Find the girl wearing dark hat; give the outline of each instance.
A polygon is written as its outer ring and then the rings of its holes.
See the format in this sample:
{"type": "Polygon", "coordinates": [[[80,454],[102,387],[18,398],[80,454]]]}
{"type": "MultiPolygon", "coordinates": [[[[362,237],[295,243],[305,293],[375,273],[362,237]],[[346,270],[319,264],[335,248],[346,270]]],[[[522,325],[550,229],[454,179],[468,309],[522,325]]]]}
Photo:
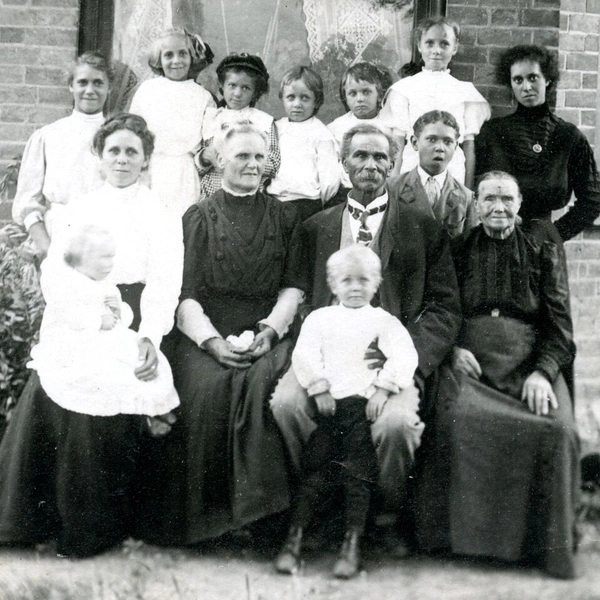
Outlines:
{"type": "Polygon", "coordinates": [[[222,97],[221,107],[217,109],[207,109],[203,127],[203,147],[196,157],[196,164],[201,176],[201,190],[200,199],[207,198],[221,187],[221,173],[217,170],[212,142],[217,132],[228,127],[232,122],[249,121],[269,136],[269,150],[261,184],[262,190],[265,181],[276,175],[280,165],[280,153],[277,133],[273,117],[255,107],[256,102],[269,90],[269,75],[262,59],[258,56],[242,53],[229,55],[223,59],[216,69],[219,85],[219,91],[222,97]]]}

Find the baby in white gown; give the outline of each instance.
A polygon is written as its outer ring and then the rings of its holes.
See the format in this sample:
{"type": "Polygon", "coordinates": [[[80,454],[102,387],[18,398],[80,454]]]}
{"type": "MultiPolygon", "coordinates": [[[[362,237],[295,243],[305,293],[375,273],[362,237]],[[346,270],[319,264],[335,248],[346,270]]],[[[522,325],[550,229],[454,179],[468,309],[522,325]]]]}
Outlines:
{"type": "Polygon", "coordinates": [[[75,233],[68,242],[63,255],[50,257],[42,265],[41,287],[47,304],[40,329],[40,343],[33,348],[30,367],[37,370],[44,390],[53,401],[65,409],[92,415],[109,416],[120,414],[147,415],[150,433],[157,436],[167,433],[175,419],[170,411],[179,405],[178,395],[174,388],[171,369],[164,355],[157,349],[158,359],[155,378],[143,381],[136,377],[135,370],[140,364],[137,333],[127,327],[133,321],[133,313],[129,305],[123,302],[118,288],[105,280],[112,269],[115,250],[114,241],[108,232],[89,224],[75,233]]]}

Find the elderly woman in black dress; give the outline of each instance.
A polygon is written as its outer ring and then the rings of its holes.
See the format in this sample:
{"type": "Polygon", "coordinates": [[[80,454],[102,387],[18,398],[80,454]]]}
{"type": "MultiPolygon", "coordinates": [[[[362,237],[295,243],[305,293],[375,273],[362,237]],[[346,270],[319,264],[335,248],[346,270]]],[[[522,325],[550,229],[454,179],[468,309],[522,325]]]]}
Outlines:
{"type": "Polygon", "coordinates": [[[515,112],[507,116],[493,119],[484,124],[476,140],[476,174],[480,175],[494,169],[508,172],[517,179],[523,198],[520,214],[525,228],[532,219],[550,222],[551,212],[566,207],[574,192],[576,199],[574,206],[555,223],[558,234],[551,228],[556,240],[568,240],[593,223],[600,213],[600,181],[592,149],[584,135],[573,125],[557,117],[548,106],[547,97],[557,83],[559,74],[556,56],[545,48],[531,45],[511,47],[502,54],[496,68],[496,79],[501,84],[510,86],[518,104],[515,112]]]}
{"type": "Polygon", "coordinates": [[[182,404],[179,423],[158,452],[148,473],[157,477],[157,484],[147,497],[150,507],[144,537],[159,543],[192,544],[221,535],[288,508],[289,500],[284,449],[267,403],[280,375],[287,368],[293,343],[288,333],[304,294],[303,269],[296,241],[298,220],[294,208],[258,191],[268,149],[266,135],[249,123],[233,123],[214,143],[223,177],[223,187],[205,201],[190,207],[183,218],[185,247],[183,285],[176,321],[180,335],[171,357],[175,383],[182,404]],[[250,337],[250,344],[239,337],[250,337]]]}
{"type": "Polygon", "coordinates": [[[481,224],[463,237],[456,246],[455,261],[465,319],[450,362],[442,369],[435,418],[422,443],[425,453],[417,491],[417,538],[423,550],[449,550],[457,554],[488,557],[538,566],[557,577],[574,578],[574,531],[578,484],[578,443],[569,391],[561,372],[572,363],[572,329],[564,252],[543,225],[535,223],[527,234],[515,224],[522,199],[516,180],[505,172],[492,172],[483,176],[478,188],[477,205],[481,224]]]}

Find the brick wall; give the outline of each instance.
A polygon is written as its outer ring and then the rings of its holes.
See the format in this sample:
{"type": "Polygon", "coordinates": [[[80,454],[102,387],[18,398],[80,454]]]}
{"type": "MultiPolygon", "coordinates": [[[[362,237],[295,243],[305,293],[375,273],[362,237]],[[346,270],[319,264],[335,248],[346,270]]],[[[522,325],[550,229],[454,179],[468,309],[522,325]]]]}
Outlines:
{"type": "Polygon", "coordinates": [[[560,0],[511,0],[505,3],[498,0],[448,0],[447,16],[457,21],[461,26],[461,43],[457,55],[453,61],[453,74],[460,79],[474,82],[478,89],[489,101],[493,110],[493,116],[502,116],[513,111],[510,90],[496,84],[494,80],[494,66],[500,53],[508,47],[518,44],[538,44],[553,48],[558,48],[559,42],[560,0]]]}
{"type": "MultiPolygon", "coordinates": [[[[0,0],[0,178],[13,159],[21,154],[26,141],[34,130],[70,113],[71,101],[66,82],[69,67],[76,55],[79,11],[79,0],[0,0]]],[[[8,206],[0,206],[0,219],[7,216],[8,206]]]]}
{"type": "MultiPolygon", "coordinates": [[[[501,116],[513,111],[510,91],[494,83],[493,67],[499,54],[507,47],[521,43],[534,43],[558,49],[561,77],[555,98],[549,100],[556,103],[556,111],[559,116],[577,125],[586,135],[592,144],[596,143],[595,135],[598,83],[600,19],[600,0],[512,0],[503,4],[497,0],[449,0],[447,14],[460,23],[463,31],[460,49],[453,63],[453,72],[457,77],[474,82],[492,105],[494,116],[501,116]]],[[[578,353],[575,366],[576,380],[576,414],[585,450],[600,448],[600,229],[594,228],[566,244],[571,292],[571,300],[578,353]]]]}

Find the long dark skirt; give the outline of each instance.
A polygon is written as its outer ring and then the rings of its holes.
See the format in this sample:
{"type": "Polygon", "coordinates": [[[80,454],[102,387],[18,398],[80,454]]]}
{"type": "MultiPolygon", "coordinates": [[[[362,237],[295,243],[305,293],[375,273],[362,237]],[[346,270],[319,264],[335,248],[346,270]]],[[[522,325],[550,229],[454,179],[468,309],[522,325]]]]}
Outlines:
{"type": "MultiPolygon", "coordinates": [[[[563,377],[559,375],[553,386],[560,407],[549,416],[537,416],[529,411],[527,404],[486,384],[455,373],[447,366],[442,368],[435,419],[424,437],[415,501],[417,537],[420,548],[426,551],[449,550],[457,554],[488,557],[539,566],[554,576],[568,578],[575,577],[574,550],[575,509],[578,501],[579,445],[569,393],[563,377]]],[[[480,334],[481,345],[498,340],[498,335],[491,338],[480,334]]],[[[514,356],[519,354],[519,340],[514,338],[514,356]]]]}
{"type": "Polygon", "coordinates": [[[30,544],[56,540],[59,554],[76,557],[88,556],[104,551],[130,535],[132,485],[141,432],[141,417],[128,415],[108,417],[89,416],[65,410],[49,399],[41,387],[34,371],[14,411],[0,446],[0,542],[30,544]]]}
{"type": "MultiPolygon", "coordinates": [[[[143,444],[149,444],[151,439],[143,434],[143,417],[136,415],[92,416],[63,409],[49,398],[41,386],[37,373],[33,371],[13,413],[0,445],[0,543],[31,544],[56,540],[58,552],[66,556],[81,557],[97,554],[115,545],[133,533],[133,517],[137,512],[137,475],[136,468],[143,444]]],[[[140,299],[145,284],[135,283],[118,287],[135,314],[133,327],[136,331],[140,321],[140,299]]]]}
{"type": "Polygon", "coordinates": [[[289,508],[289,499],[286,460],[280,435],[269,409],[268,402],[278,380],[288,366],[292,345],[291,340],[284,340],[248,369],[233,369],[222,366],[185,336],[181,336],[172,358],[175,384],[180,396],[179,421],[170,435],[152,449],[145,470],[147,474],[144,506],[146,529],[139,535],[144,539],[159,544],[192,544],[208,538],[213,538],[289,508]]]}

